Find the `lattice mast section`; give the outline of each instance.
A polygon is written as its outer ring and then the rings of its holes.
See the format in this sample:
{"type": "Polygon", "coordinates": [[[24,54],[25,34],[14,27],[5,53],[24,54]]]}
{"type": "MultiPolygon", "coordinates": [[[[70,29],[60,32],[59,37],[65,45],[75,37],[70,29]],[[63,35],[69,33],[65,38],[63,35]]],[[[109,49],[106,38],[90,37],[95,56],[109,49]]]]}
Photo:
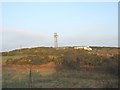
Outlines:
{"type": "Polygon", "coordinates": [[[54,47],[57,48],[58,46],[58,39],[57,41],[58,37],[57,33],[54,33],[54,47]]]}

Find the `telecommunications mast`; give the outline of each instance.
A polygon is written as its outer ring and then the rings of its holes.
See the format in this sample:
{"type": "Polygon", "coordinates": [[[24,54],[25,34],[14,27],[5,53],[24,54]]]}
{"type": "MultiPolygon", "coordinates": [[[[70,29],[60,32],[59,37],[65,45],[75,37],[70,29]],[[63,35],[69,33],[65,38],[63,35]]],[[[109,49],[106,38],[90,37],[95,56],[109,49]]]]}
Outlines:
{"type": "Polygon", "coordinates": [[[57,39],[58,37],[57,33],[54,33],[54,47],[57,48],[58,47],[58,43],[57,39]]]}

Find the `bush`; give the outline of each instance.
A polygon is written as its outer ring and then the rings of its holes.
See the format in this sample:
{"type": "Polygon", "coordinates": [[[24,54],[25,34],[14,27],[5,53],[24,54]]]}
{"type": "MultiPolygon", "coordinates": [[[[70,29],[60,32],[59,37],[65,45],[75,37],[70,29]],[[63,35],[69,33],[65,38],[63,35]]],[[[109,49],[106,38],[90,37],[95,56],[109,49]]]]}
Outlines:
{"type": "Polygon", "coordinates": [[[24,57],[17,59],[9,59],[5,62],[8,64],[24,64],[22,65],[27,64],[29,64],[35,65],[39,64],[37,65],[42,64],[49,62],[47,58],[46,57],[36,56],[27,56],[29,57],[24,57]]]}
{"type": "Polygon", "coordinates": [[[72,52],[67,52],[65,55],[64,53],[62,65],[68,68],[73,69],[78,69],[76,70],[80,69],[80,59],[77,54],[78,53],[72,52]]]}
{"type": "Polygon", "coordinates": [[[115,55],[108,60],[105,61],[107,62],[103,64],[104,71],[115,75],[118,75],[118,57],[119,56],[115,55]]]}

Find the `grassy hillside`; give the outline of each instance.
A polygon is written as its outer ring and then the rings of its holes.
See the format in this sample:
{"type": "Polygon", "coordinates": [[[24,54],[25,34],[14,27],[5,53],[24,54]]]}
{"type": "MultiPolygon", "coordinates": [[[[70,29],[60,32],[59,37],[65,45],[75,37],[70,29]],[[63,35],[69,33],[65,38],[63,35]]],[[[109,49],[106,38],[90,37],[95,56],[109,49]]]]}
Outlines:
{"type": "Polygon", "coordinates": [[[2,55],[3,56],[2,61],[4,62],[3,67],[3,87],[31,87],[29,84],[32,84],[32,87],[43,88],[48,87],[53,87],[57,88],[64,87],[68,88],[75,87],[80,87],[84,88],[91,87],[118,87],[118,52],[119,48],[107,47],[90,47],[94,50],[90,51],[82,50],[81,49],[75,50],[73,47],[59,48],[39,47],[35,48],[27,48],[16,50],[15,50],[8,52],[3,52],[2,55]],[[29,80],[29,75],[31,75],[31,80],[29,80]]]}

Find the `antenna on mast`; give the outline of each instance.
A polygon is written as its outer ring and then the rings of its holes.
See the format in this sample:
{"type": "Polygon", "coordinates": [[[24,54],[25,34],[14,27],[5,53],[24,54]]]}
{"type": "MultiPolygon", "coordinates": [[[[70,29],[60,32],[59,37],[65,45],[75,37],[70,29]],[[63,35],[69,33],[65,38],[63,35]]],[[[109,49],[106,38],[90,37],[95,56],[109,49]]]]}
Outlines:
{"type": "Polygon", "coordinates": [[[58,39],[57,41],[58,36],[57,33],[54,33],[54,47],[57,48],[58,46],[58,39]]]}

